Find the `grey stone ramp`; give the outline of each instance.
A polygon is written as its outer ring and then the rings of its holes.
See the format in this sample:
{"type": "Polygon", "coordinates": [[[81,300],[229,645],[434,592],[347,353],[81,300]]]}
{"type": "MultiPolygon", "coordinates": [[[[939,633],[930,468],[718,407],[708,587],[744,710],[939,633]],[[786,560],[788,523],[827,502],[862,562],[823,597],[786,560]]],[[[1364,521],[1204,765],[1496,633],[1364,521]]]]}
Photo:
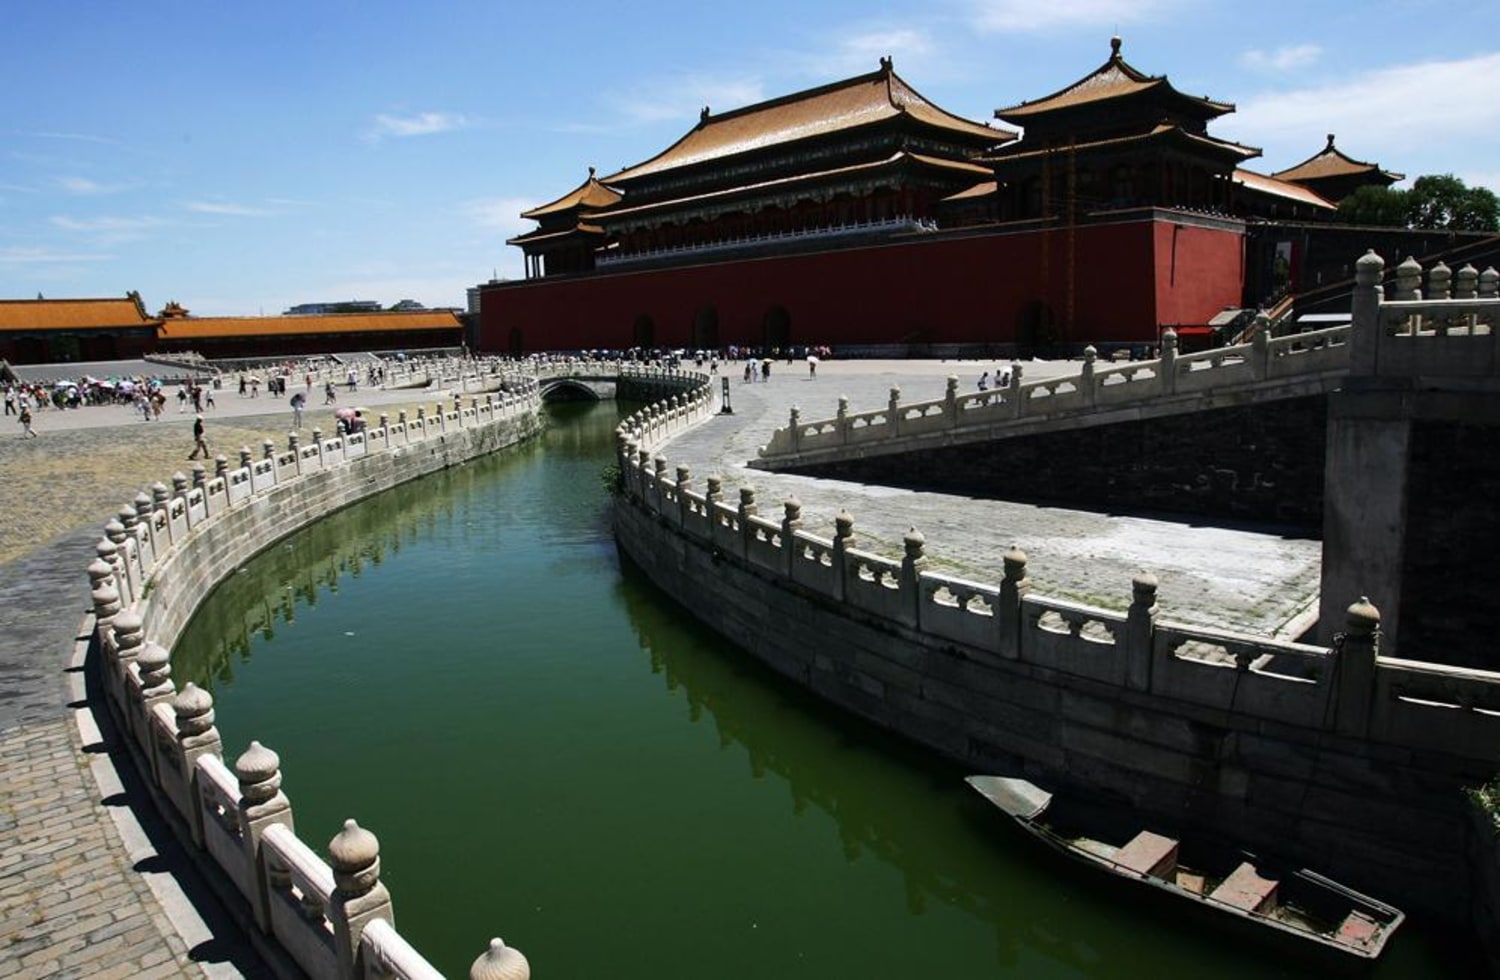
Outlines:
{"type": "MultiPolygon", "coordinates": [[[[845,509],[853,516],[859,547],[898,559],[903,552],[902,537],[914,526],[926,539],[926,556],[936,569],[979,582],[999,583],[1003,569],[1002,555],[1014,545],[1026,552],[1034,592],[1124,611],[1130,601],[1132,576],[1147,570],[1159,578],[1160,616],[1170,620],[1264,635],[1275,635],[1316,605],[1321,573],[1321,543],[1268,530],[1217,526],[978,499],[752,470],[746,465],[797,405],[805,422],[834,416],[839,395],[849,396],[851,413],[884,407],[892,386],[900,387],[903,403],[942,398],[949,373],[960,377],[960,391],[972,391],[981,371],[995,372],[996,364],[981,362],[830,362],[819,364],[817,379],[808,379],[805,366],[774,365],[770,383],[745,384],[732,364],[728,369],[734,415],[722,415],[671,441],[657,453],[675,465],[690,465],[697,490],[711,474],[723,476],[725,500],[736,501],[739,486],[754,486],[761,515],[779,518],[785,498],[795,496],[802,502],[803,529],[831,538],[836,514],[845,509]]],[[[1076,363],[1025,363],[1027,380],[1076,373],[1076,363]]]]}

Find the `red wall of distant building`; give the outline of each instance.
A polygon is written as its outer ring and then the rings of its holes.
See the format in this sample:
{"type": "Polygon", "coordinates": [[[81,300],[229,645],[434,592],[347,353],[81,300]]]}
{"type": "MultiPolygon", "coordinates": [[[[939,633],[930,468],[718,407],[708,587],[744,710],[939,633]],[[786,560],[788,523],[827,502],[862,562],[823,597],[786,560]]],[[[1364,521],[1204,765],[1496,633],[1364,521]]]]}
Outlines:
{"type": "Polygon", "coordinates": [[[653,319],[655,346],[693,347],[693,318],[708,305],[717,309],[719,345],[763,343],[766,312],[779,305],[789,313],[791,344],[1013,343],[1024,309],[1037,301],[1049,305],[1060,342],[1155,340],[1158,323],[1201,322],[1241,297],[1241,231],[1176,225],[1160,216],[1116,223],[1096,223],[1063,230],[916,237],[896,244],[656,270],[525,281],[490,287],[482,292],[480,342],[485,351],[509,351],[512,329],[520,329],[524,351],[634,347],[634,324],[642,314],[653,319]]]}

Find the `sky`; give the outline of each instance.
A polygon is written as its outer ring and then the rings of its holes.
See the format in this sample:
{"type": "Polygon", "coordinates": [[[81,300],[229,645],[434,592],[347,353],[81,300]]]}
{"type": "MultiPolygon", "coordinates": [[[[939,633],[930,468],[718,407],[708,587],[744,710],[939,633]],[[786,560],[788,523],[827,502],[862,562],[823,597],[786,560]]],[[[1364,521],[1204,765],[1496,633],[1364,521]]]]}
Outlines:
{"type": "Polygon", "coordinates": [[[641,0],[631,3],[414,0],[2,0],[9,43],[0,65],[0,299],[114,297],[138,290],[150,314],[175,299],[196,315],[274,315],[295,304],[355,299],[463,307],[466,288],[492,277],[522,278],[522,255],[506,239],[536,226],[517,214],[577,187],[593,164],[603,174],[652,157],[695,126],[702,106],[721,112],[875,70],[882,55],[915,90],[950,112],[983,122],[998,108],[1052,93],[1099,67],[1118,33],[1126,61],[1186,92],[1236,104],[1209,132],[1263,149],[1247,167],[1268,174],[1318,153],[1332,132],[1344,153],[1408,175],[1449,173],[1500,192],[1500,2],[1209,0],[921,0],[917,2],[641,0]]]}

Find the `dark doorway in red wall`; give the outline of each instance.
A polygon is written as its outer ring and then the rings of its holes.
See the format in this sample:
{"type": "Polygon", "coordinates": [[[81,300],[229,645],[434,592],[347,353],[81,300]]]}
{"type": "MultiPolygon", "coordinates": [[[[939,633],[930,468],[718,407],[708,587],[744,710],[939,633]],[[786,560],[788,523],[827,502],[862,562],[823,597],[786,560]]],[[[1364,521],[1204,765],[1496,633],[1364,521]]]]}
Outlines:
{"type": "Polygon", "coordinates": [[[1019,354],[1024,357],[1032,356],[1040,351],[1048,349],[1056,341],[1056,330],[1055,315],[1049,304],[1040,300],[1034,300],[1025,304],[1018,313],[1015,334],[1019,354]]]}
{"type": "Polygon", "coordinates": [[[646,314],[640,314],[635,319],[632,331],[633,344],[635,347],[648,348],[655,346],[655,330],[653,318],[646,314]]]}
{"type": "Polygon", "coordinates": [[[767,348],[774,348],[783,347],[790,343],[791,337],[791,320],[789,312],[782,305],[773,305],[765,314],[763,318],[763,345],[767,348]]]}
{"type": "Polygon", "coordinates": [[[695,349],[717,349],[719,345],[719,320],[716,307],[709,305],[699,310],[693,321],[693,335],[692,344],[695,349]]]}
{"type": "Polygon", "coordinates": [[[512,327],[509,332],[509,345],[510,353],[514,356],[520,356],[525,352],[523,331],[518,327],[512,327]]]}

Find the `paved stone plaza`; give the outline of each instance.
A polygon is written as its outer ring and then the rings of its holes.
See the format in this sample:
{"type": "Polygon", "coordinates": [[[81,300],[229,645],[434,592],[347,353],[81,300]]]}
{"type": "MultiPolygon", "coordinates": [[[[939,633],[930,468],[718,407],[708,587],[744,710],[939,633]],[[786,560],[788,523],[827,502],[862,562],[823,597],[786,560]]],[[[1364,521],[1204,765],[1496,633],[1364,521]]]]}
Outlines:
{"type": "MultiPolygon", "coordinates": [[[[75,725],[73,708],[83,700],[82,675],[73,665],[79,624],[90,603],[85,569],[105,523],[144,486],[190,468],[192,414],[178,414],[174,398],[161,421],[146,423],[126,407],[37,413],[38,439],[23,439],[13,419],[0,432],[0,608],[5,609],[0,657],[0,977],[81,976],[255,975],[261,968],[231,927],[220,926],[171,840],[126,806],[134,798],[127,772],[116,778],[88,719],[75,725]]],[[[999,582],[1002,554],[1014,544],[1026,551],[1036,592],[1123,609],[1129,600],[1131,576],[1144,569],[1159,576],[1162,618],[1271,634],[1317,602],[1319,542],[1275,534],[980,500],[765,473],[744,466],[796,404],[806,420],[831,416],[842,393],[856,412],[883,406],[894,384],[907,402],[941,398],[949,373],[969,392],[994,362],[827,361],[811,379],[806,363],[773,363],[769,383],[745,384],[738,366],[726,365],[735,414],[716,418],[668,445],[662,454],[674,465],[689,464],[700,489],[707,474],[723,474],[727,500],[746,483],[757,488],[762,515],[778,515],[787,495],[802,499],[804,528],[828,537],[839,509],[853,513],[859,546],[896,558],[908,527],[918,527],[934,565],[981,582],[999,582]]],[[[207,421],[210,446],[233,459],[242,444],[258,452],[264,437],[283,445],[291,417],[283,399],[249,399],[225,390],[207,421]]],[[[394,412],[415,405],[412,391],[340,393],[340,403],[394,412]]],[[[302,437],[315,425],[332,433],[333,415],[315,389],[302,437]]],[[[1077,365],[1026,363],[1028,380],[1072,372],[1077,365]]],[[[429,406],[445,393],[430,392],[429,406]]]]}

